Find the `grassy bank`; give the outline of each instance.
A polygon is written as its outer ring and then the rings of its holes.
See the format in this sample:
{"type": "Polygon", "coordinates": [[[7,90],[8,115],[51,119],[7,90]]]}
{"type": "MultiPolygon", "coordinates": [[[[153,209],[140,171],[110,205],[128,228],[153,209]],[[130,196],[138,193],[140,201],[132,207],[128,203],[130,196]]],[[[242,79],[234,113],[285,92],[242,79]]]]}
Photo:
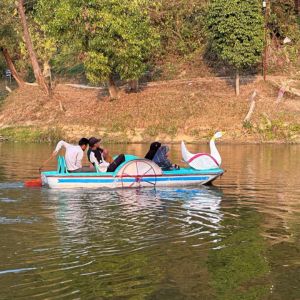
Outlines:
{"type": "Polygon", "coordinates": [[[63,138],[63,132],[58,128],[53,128],[55,127],[50,128],[40,129],[29,126],[30,127],[8,127],[0,129],[0,135],[3,140],[19,142],[32,143],[54,143],[58,141],[63,138]]]}
{"type": "Polygon", "coordinates": [[[156,83],[143,86],[139,93],[128,93],[123,89],[118,100],[110,101],[103,90],[83,89],[62,85],[56,86],[53,97],[49,99],[35,86],[26,86],[23,90],[17,89],[7,97],[1,108],[0,123],[0,135],[10,140],[26,142],[55,142],[62,138],[72,141],[76,141],[82,136],[100,136],[108,143],[149,142],[155,140],[159,140],[170,143],[175,143],[183,140],[194,143],[207,142],[214,132],[221,130],[227,132],[222,142],[239,143],[282,142],[294,143],[300,141],[300,104],[299,97],[287,94],[281,103],[276,102],[278,91],[273,85],[254,78],[249,79],[243,83],[240,97],[235,96],[231,81],[215,78],[202,78],[190,80],[180,80],[156,83]],[[248,99],[253,90],[257,90],[258,94],[256,106],[250,122],[243,122],[250,105],[248,99]]]}
{"type": "MultiPolygon", "coordinates": [[[[176,136],[168,135],[159,131],[154,133],[147,130],[140,130],[139,137],[136,133],[128,132],[117,132],[101,131],[95,132],[95,128],[85,128],[86,134],[71,135],[59,127],[43,128],[43,129],[31,127],[8,127],[0,129],[0,141],[4,141],[30,143],[55,143],[62,139],[77,142],[81,136],[89,137],[93,135],[101,137],[107,143],[117,144],[120,143],[149,143],[155,140],[159,140],[168,143],[178,143],[182,140],[192,143],[206,143],[212,136],[214,131],[209,131],[205,134],[203,133],[199,138],[199,133],[195,132],[192,136],[176,136]]],[[[280,120],[266,120],[263,116],[260,125],[250,123],[244,124],[244,129],[229,133],[226,131],[224,136],[221,142],[226,143],[299,143],[300,124],[292,124],[284,122],[280,120]]]]}

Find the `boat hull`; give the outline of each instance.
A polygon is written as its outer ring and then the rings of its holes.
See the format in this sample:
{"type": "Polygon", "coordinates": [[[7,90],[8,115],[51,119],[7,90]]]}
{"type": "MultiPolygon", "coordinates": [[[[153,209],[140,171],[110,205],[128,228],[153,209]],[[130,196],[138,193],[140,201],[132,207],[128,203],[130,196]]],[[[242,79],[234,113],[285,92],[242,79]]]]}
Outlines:
{"type": "Polygon", "coordinates": [[[183,174],[164,174],[157,176],[111,176],[113,175],[106,176],[95,174],[63,174],[65,175],[57,174],[50,174],[42,173],[42,177],[43,185],[55,189],[63,189],[86,188],[90,189],[105,188],[127,188],[150,187],[170,187],[202,185],[211,183],[223,174],[223,170],[219,169],[218,172],[198,174],[183,174]]]}

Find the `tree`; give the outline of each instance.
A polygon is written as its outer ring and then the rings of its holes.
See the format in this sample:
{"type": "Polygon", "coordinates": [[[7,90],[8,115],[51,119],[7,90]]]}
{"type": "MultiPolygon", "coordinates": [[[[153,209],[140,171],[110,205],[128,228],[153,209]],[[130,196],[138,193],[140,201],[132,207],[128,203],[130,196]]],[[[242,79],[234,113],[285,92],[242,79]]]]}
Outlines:
{"type": "Polygon", "coordinates": [[[45,79],[40,68],[38,61],[32,42],[29,31],[25,13],[24,4],[24,0],[18,0],[17,5],[18,12],[20,17],[21,23],[23,30],[23,35],[27,50],[29,55],[33,70],[34,74],[34,75],[39,86],[49,95],[49,88],[46,83],[45,79]]]}
{"type": "MultiPolygon", "coordinates": [[[[268,26],[270,30],[271,36],[273,38],[278,38],[283,40],[285,37],[289,37],[295,42],[300,41],[300,28],[297,22],[297,15],[295,9],[295,4],[293,0],[278,0],[270,3],[270,18],[268,26]]],[[[300,5],[300,0],[299,3],[300,5]]]]}
{"type": "Polygon", "coordinates": [[[7,66],[10,70],[12,75],[16,81],[19,87],[23,86],[24,85],[24,81],[17,71],[9,53],[8,49],[6,48],[1,47],[0,50],[2,53],[6,62],[7,66]]]}
{"type": "Polygon", "coordinates": [[[0,50],[2,53],[5,60],[7,66],[10,70],[18,85],[23,87],[24,81],[18,72],[15,66],[10,54],[10,50],[16,50],[18,42],[18,33],[16,29],[15,23],[14,4],[9,0],[2,0],[0,3],[0,13],[1,17],[0,22],[1,20],[0,27],[0,50]]]}
{"type": "Polygon", "coordinates": [[[240,82],[239,77],[240,71],[248,67],[254,66],[260,60],[263,47],[263,30],[264,26],[263,17],[261,11],[262,8],[261,1],[257,0],[250,0],[246,1],[242,0],[212,0],[208,12],[208,18],[207,18],[209,33],[211,48],[220,59],[234,68],[236,72],[236,95],[239,95],[239,84],[240,82]]]}
{"type": "Polygon", "coordinates": [[[205,36],[205,15],[207,4],[207,0],[188,0],[190,1],[182,0],[157,0],[151,2],[149,9],[151,20],[159,30],[161,35],[162,46],[161,49],[162,55],[168,54],[185,55],[192,53],[203,45],[203,40],[205,36]]]}
{"type": "Polygon", "coordinates": [[[146,64],[151,52],[158,44],[158,35],[151,25],[146,6],[146,0],[93,0],[89,1],[79,0],[40,0],[37,9],[41,17],[50,34],[60,41],[61,45],[71,43],[77,46],[77,52],[83,63],[85,68],[86,75],[89,81],[95,84],[99,84],[103,82],[107,82],[109,88],[110,96],[113,98],[117,97],[117,87],[114,80],[116,76],[123,80],[135,80],[139,79],[146,69],[146,64]],[[50,11],[54,12],[45,20],[45,13],[50,11]]]}

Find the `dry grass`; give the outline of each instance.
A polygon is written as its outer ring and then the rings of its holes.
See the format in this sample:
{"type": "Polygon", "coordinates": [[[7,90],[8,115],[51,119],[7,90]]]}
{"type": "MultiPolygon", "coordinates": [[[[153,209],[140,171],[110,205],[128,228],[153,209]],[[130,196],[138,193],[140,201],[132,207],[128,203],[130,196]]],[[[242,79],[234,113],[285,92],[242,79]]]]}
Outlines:
{"type": "Polygon", "coordinates": [[[227,134],[227,141],[261,141],[260,133],[243,128],[243,120],[249,108],[248,97],[255,88],[260,96],[251,122],[258,125],[264,113],[271,119],[279,119],[283,121],[298,124],[300,123],[300,100],[288,96],[280,105],[275,103],[278,91],[268,84],[261,81],[248,82],[242,85],[240,98],[234,95],[234,90],[230,83],[216,78],[181,82],[176,81],[144,87],[140,93],[128,94],[122,90],[119,99],[112,101],[100,90],[85,90],[62,85],[58,85],[54,91],[54,95],[50,100],[36,87],[30,86],[14,91],[6,100],[2,108],[0,119],[0,126],[29,126],[40,129],[56,126],[65,133],[66,138],[75,139],[82,135],[103,135],[107,140],[127,142],[146,142],[158,138],[169,142],[184,139],[188,141],[195,142],[206,140],[215,130],[225,130],[227,134]],[[65,110],[61,110],[60,102],[65,110]]]}

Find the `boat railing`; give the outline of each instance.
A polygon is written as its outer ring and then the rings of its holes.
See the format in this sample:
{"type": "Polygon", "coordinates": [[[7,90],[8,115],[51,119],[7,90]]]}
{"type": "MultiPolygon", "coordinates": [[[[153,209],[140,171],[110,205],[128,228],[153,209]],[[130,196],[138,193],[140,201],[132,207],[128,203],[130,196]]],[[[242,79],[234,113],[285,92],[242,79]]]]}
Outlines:
{"type": "Polygon", "coordinates": [[[68,172],[65,160],[66,159],[62,156],[58,156],[57,171],[60,174],[67,174],[68,172]]]}

